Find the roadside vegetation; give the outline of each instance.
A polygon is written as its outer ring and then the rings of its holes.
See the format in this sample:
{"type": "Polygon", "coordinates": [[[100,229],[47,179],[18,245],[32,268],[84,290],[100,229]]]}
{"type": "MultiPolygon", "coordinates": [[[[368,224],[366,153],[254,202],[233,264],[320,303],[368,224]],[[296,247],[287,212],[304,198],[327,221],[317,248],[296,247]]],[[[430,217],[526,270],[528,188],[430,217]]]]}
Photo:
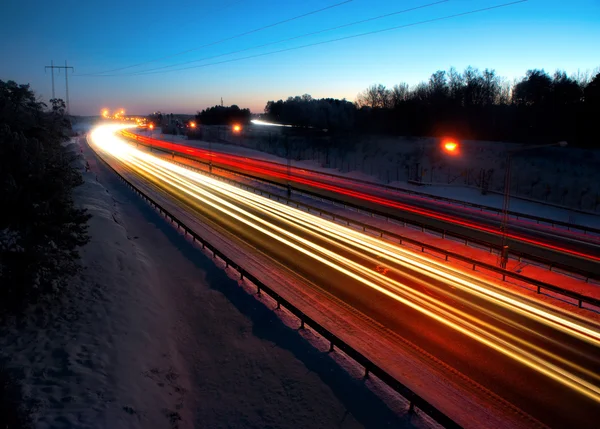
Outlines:
{"type": "MultiPolygon", "coordinates": [[[[78,271],[79,247],[88,242],[87,226],[88,214],[74,205],[71,191],[83,181],[81,175],[72,164],[77,156],[66,145],[72,132],[63,100],[52,99],[50,108],[36,99],[35,95],[28,85],[20,85],[12,81],[0,81],[0,198],[0,296],[0,326],[6,323],[9,317],[23,317],[31,304],[45,300],[53,300],[63,292],[70,276],[78,271]]],[[[23,411],[22,392],[10,369],[10,356],[4,356],[0,349],[0,361],[6,362],[6,367],[0,367],[0,428],[12,428],[29,427],[27,413],[23,411]]]]}

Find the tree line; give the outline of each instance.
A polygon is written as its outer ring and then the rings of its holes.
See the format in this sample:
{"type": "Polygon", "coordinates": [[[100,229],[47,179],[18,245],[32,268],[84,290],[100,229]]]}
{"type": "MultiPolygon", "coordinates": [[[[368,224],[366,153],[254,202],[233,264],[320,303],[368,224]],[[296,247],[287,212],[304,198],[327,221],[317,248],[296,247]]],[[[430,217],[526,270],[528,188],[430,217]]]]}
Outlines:
{"type": "Polygon", "coordinates": [[[217,105],[213,107],[205,109],[197,113],[196,118],[197,124],[208,125],[230,125],[237,124],[244,125],[249,123],[251,118],[251,112],[248,108],[240,109],[238,105],[224,106],[217,105]]]}
{"type": "Polygon", "coordinates": [[[589,78],[587,74],[572,76],[558,70],[552,75],[539,69],[528,70],[523,78],[512,83],[497,75],[494,70],[467,67],[462,73],[453,68],[433,73],[427,81],[411,86],[403,82],[390,88],[380,84],[374,84],[359,93],[354,103],[346,100],[329,99],[314,99],[309,95],[290,97],[286,100],[268,101],[264,111],[268,120],[297,126],[326,129],[330,132],[342,132],[375,133],[410,136],[436,136],[451,135],[457,138],[538,143],[568,140],[570,144],[586,147],[599,147],[597,122],[600,115],[600,72],[589,78]]]}
{"type": "Polygon", "coordinates": [[[78,269],[78,248],[88,241],[87,228],[88,214],[74,205],[72,190],[82,183],[81,173],[72,165],[78,155],[65,146],[72,132],[70,122],[65,114],[65,103],[59,99],[50,100],[51,108],[38,100],[28,85],[20,85],[12,81],[0,81],[0,182],[2,187],[0,193],[0,235],[0,320],[5,312],[14,310],[60,289],[66,279],[78,269]]]}

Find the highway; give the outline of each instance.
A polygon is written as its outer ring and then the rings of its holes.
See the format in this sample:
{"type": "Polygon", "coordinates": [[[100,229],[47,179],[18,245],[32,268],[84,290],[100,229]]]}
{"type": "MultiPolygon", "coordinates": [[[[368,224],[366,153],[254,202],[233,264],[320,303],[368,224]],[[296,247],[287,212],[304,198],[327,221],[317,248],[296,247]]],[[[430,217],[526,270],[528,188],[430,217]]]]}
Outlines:
{"type": "MultiPolygon", "coordinates": [[[[204,162],[211,161],[214,167],[225,168],[232,171],[284,185],[290,181],[295,189],[308,191],[381,212],[405,218],[409,220],[499,245],[501,241],[500,229],[500,215],[472,208],[412,195],[348,179],[291,167],[289,176],[285,165],[199,149],[140,136],[141,141],[154,147],[177,152],[188,157],[196,158],[204,162]]],[[[529,220],[510,218],[508,232],[508,242],[511,249],[600,275],[600,237],[539,224],[529,220]]],[[[136,139],[132,133],[125,133],[129,138],[136,139]]]]}
{"type": "Polygon", "coordinates": [[[597,418],[600,413],[600,325],[509,292],[462,271],[372,236],[270,200],[168,162],[125,142],[114,135],[115,128],[99,127],[90,135],[93,148],[132,179],[145,181],[154,191],[174,200],[180,209],[225,229],[240,242],[248,243],[275,261],[336,297],[457,370],[550,427],[597,427],[597,418]]]}

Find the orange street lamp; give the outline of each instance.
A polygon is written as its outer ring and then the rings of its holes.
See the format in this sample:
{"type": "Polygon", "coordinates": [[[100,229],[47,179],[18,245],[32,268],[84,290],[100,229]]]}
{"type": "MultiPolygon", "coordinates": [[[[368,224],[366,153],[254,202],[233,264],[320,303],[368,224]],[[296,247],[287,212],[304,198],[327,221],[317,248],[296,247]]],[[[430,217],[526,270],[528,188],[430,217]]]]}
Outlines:
{"type": "Polygon", "coordinates": [[[196,123],[192,121],[191,123],[190,121],[190,127],[192,128],[196,128],[196,123]]]}
{"type": "Polygon", "coordinates": [[[453,140],[449,139],[443,142],[443,147],[445,151],[451,154],[457,154],[458,152],[459,147],[458,143],[453,140]]]}
{"type": "Polygon", "coordinates": [[[149,125],[150,130],[153,130],[154,129],[154,125],[152,124],[149,125]]]}
{"type": "Polygon", "coordinates": [[[235,133],[239,133],[241,130],[241,126],[237,124],[233,126],[233,130],[235,133]]]}

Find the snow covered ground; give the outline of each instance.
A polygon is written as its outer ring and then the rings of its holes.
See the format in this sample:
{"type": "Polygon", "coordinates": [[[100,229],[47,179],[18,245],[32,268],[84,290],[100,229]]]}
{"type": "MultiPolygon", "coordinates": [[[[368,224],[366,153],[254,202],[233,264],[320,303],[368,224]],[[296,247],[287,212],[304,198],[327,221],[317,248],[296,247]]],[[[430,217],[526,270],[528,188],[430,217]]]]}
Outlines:
{"type": "Polygon", "coordinates": [[[98,164],[87,148],[75,148],[83,153],[91,168],[76,195],[77,202],[89,210],[91,242],[82,250],[83,271],[73,281],[67,294],[58,302],[40,303],[23,319],[13,321],[0,332],[0,357],[11,357],[10,366],[24,368],[26,393],[38,402],[37,428],[73,427],[84,428],[187,428],[198,427],[257,428],[400,427],[427,426],[426,420],[396,414],[358,378],[347,372],[329,355],[311,347],[308,341],[278,319],[271,310],[246,293],[209,258],[203,255],[130,191],[106,168],[98,164]]]}
{"type": "MultiPolygon", "coordinates": [[[[316,159],[292,160],[292,165],[300,167],[372,182],[448,198],[499,208],[503,207],[503,197],[501,193],[491,192],[484,196],[472,181],[470,185],[465,184],[463,178],[450,184],[444,184],[440,178],[436,184],[423,186],[411,184],[404,175],[404,168],[393,166],[393,174],[385,173],[391,168],[384,152],[378,154],[385,158],[378,161],[376,154],[366,155],[362,159],[336,162],[335,154],[331,156],[330,168],[324,167],[324,155],[316,151],[316,159]],[[403,180],[395,180],[397,176],[403,180]]],[[[548,201],[551,205],[531,200],[535,195],[519,193],[519,198],[511,198],[510,210],[522,213],[585,226],[600,228],[600,213],[582,213],[576,203],[571,204],[572,209],[566,205],[570,200],[563,201],[565,208],[560,207],[561,201],[548,201]]],[[[284,157],[236,144],[212,143],[194,140],[186,140],[184,136],[164,135],[154,132],[153,137],[206,149],[232,154],[285,164],[288,160],[284,157]]],[[[487,165],[501,156],[501,148],[474,150],[473,157],[487,165]]],[[[524,166],[515,163],[512,171],[516,171],[514,179],[516,183],[525,179],[524,166]],[[517,181],[517,174],[521,175],[517,181]]],[[[560,186],[562,190],[571,183],[566,171],[560,170],[559,177],[566,182],[560,186]]],[[[584,201],[589,201],[589,206],[582,207],[592,211],[593,196],[590,192],[585,195],[584,201]]],[[[576,174],[590,174],[590,184],[594,185],[593,170],[584,169],[576,174]]],[[[312,157],[311,150],[304,150],[302,157],[312,157]]],[[[453,167],[458,169],[458,175],[463,162],[453,167]]],[[[582,178],[575,186],[584,185],[582,178]]],[[[450,159],[447,168],[452,167],[450,159]]],[[[530,161],[535,164],[536,158],[530,161]]],[[[404,161],[409,162],[407,157],[404,161]]]]}

